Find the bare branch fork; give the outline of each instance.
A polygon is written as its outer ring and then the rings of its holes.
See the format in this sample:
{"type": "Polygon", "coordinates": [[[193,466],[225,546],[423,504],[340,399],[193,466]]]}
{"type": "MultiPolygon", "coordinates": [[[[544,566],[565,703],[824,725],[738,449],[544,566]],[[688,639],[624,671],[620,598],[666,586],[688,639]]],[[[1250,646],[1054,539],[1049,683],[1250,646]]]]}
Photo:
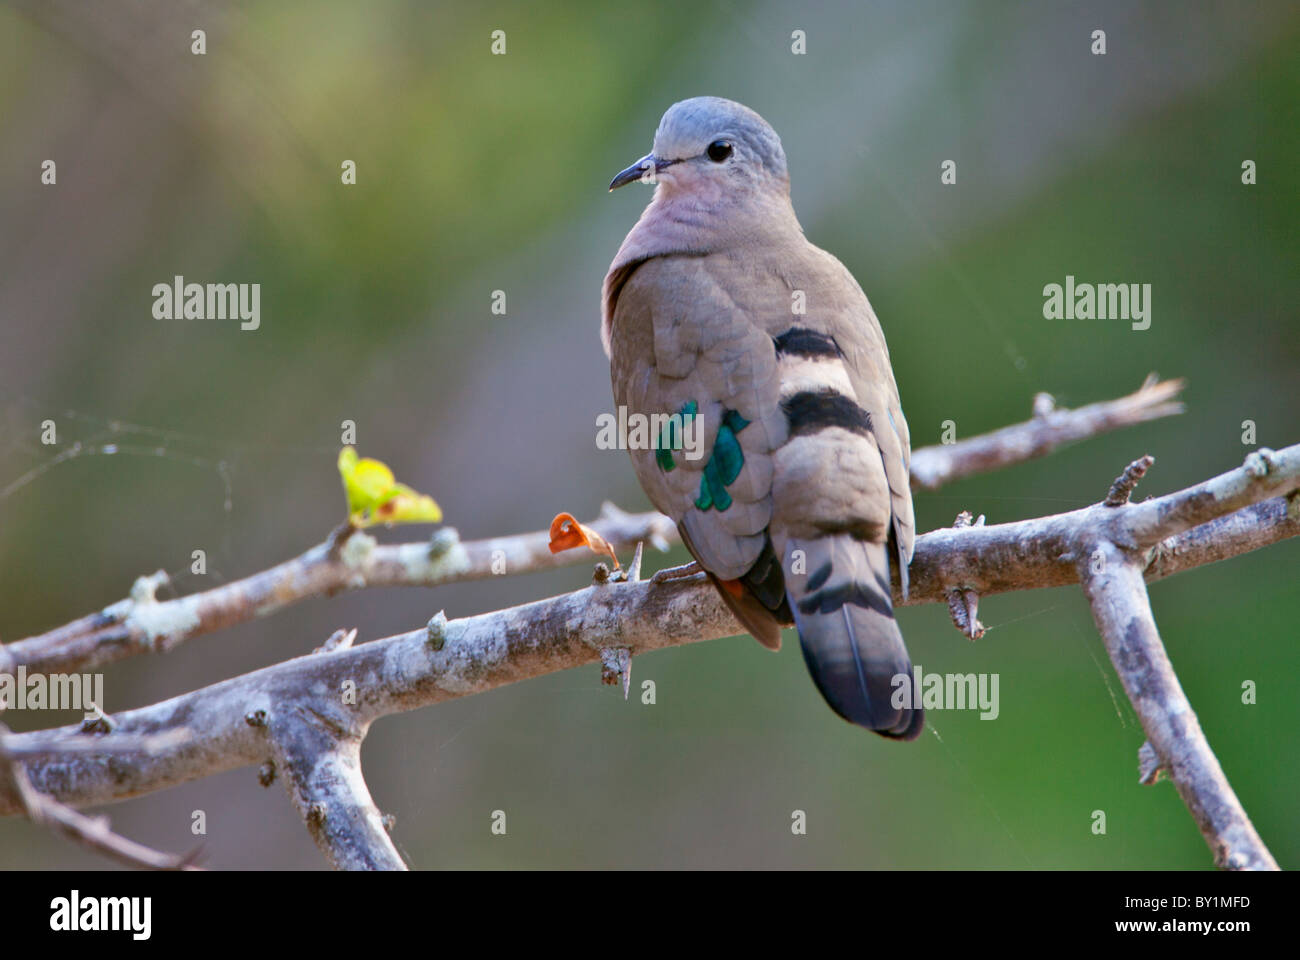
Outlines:
{"type": "MultiPolygon", "coordinates": [[[[583,590],[530,604],[449,622],[440,615],[420,630],[352,647],[350,635],[336,635],[320,651],[145,708],[115,714],[104,747],[123,737],[147,737],[188,726],[192,736],[163,750],[130,757],[57,749],[77,728],[8,735],[3,743],[34,789],[70,805],[97,804],[131,797],[234,768],[261,763],[263,783],[280,770],[317,843],[336,867],[403,867],[356,763],[360,743],[373,719],[590,662],[627,672],[632,654],[731,635],[738,627],[702,575],[679,575],[627,582],[604,579],[583,590]]],[[[1168,664],[1146,602],[1144,582],[1300,534],[1294,491],[1300,486],[1300,447],[1251,454],[1245,466],[1178,493],[1133,505],[1119,488],[1102,504],[1069,513],[995,526],[969,526],[935,531],[917,538],[909,603],[946,602],[952,590],[969,599],[970,620],[979,594],[1082,582],[1112,657],[1147,733],[1144,759],[1167,770],[1223,867],[1276,867],[1230,789],[1168,664]]],[[[361,534],[342,545],[340,560],[356,549],[344,588],[427,579],[416,550],[437,561],[460,549],[464,555],[432,583],[475,575],[474,556],[500,549],[537,562],[511,566],[511,573],[555,564],[539,551],[542,533],[475,544],[376,546],[361,534]]],[[[9,647],[10,663],[105,662],[90,617],[9,647]]],[[[666,543],[674,533],[657,514],[633,516],[607,510],[601,532],[613,543],[626,546],[625,533],[666,543]]],[[[279,605],[307,596],[336,574],[295,579],[302,570],[279,574],[279,605]]],[[[143,628],[138,613],[117,611],[116,628],[128,632],[103,646],[135,650],[129,632],[143,628]]],[[[311,570],[328,569],[331,562],[312,551],[295,560],[311,570]]],[[[1002,463],[1019,462],[1035,446],[1012,442],[1002,463]]],[[[199,619],[180,639],[218,627],[205,618],[198,600],[199,619]]],[[[24,812],[11,796],[0,790],[0,815],[24,812]]],[[[1042,430],[1043,415],[1013,429],[1042,430]]],[[[226,597],[224,618],[239,607],[226,597]]]]}

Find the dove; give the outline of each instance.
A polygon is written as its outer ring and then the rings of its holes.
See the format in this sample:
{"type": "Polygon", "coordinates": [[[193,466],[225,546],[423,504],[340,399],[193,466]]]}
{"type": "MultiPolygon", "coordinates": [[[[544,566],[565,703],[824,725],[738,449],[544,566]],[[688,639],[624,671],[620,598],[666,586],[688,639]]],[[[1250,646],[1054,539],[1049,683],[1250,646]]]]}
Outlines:
{"type": "Polygon", "coordinates": [[[675,522],[686,547],[744,628],[766,648],[780,649],[782,626],[796,626],[807,669],[825,700],[840,717],[892,739],[915,740],[925,724],[912,667],[892,606],[891,566],[905,598],[915,530],[909,482],[910,440],[882,329],[862,288],[841,262],[806,239],[792,207],[786,159],[780,137],[761,116],[739,103],[716,97],[698,97],[672,104],[657,127],[651,152],[613,178],[610,191],[637,181],[655,184],[652,199],[622,243],[603,282],[601,329],[616,405],[663,426],[648,444],[629,450],[635,474],[652,504],[675,522]],[[683,451],[681,424],[687,418],[704,432],[702,450],[683,451]]]}

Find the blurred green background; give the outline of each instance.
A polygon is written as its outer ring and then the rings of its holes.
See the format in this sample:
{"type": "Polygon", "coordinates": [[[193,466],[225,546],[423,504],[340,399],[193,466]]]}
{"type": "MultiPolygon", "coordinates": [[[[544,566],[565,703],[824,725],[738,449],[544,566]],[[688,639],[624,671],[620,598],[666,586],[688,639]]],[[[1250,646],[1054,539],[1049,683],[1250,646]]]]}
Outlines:
{"type": "MultiPolygon", "coordinates": [[[[540,529],[560,510],[590,518],[607,498],[630,510],[648,507],[624,453],[595,449],[595,418],[613,405],[597,333],[599,286],[608,262],[650,195],[644,186],[606,194],[608,178],[647,151],[660,114],[673,101],[707,92],[752,105],[783,135],[798,213],[811,240],[839,255],[866,288],[885,327],[915,446],[937,443],[944,419],[964,437],[1026,418],[1039,389],[1072,406],[1131,392],[1149,371],[1188,378],[1186,414],[1074,446],[1042,461],[917,496],[918,530],[947,525],[964,508],[1002,522],[1095,503],[1126,462],[1147,451],[1158,459],[1141,492],[1166,493],[1240,464],[1243,420],[1255,421],[1262,446],[1300,441],[1297,157],[1300,19],[1295,3],[829,3],[811,11],[774,3],[596,4],[32,2],[0,6],[0,640],[35,634],[123,597],[137,575],[166,567],[183,593],[250,573],[319,542],[343,514],[335,458],[343,419],[357,422],[359,447],[439,502],[467,539],[540,529]],[[260,282],[262,329],[243,333],[234,321],[154,320],[151,287],[178,274],[197,282],[260,282]],[[1041,288],[1070,274],[1082,281],[1152,283],[1153,322],[1043,320],[1041,288]],[[76,442],[121,444],[119,455],[54,458],[76,442]],[[59,424],[56,449],[38,442],[43,419],[59,424]],[[210,557],[207,577],[187,573],[196,548],[210,557]],[[57,160],[57,186],[40,185],[44,159],[57,160]],[[957,185],[939,184],[943,160],[957,161],[957,185]],[[492,290],[507,291],[507,315],[489,312],[492,290]],[[506,30],[507,54],[490,55],[492,30],[506,30]],[[206,30],[207,55],[190,54],[193,29],[206,30]],[[1258,163],[1258,185],[1240,183],[1244,159],[1258,163]],[[357,185],[340,184],[340,163],[356,161],[357,185]],[[1088,52],[1096,28],[1107,31],[1106,56],[1088,52]],[[806,31],[807,55],[791,54],[794,29],[806,31]]],[[[820,701],[793,642],[773,656],[744,636],[638,658],[633,679],[657,681],[657,705],[626,702],[591,666],[378,722],[364,747],[367,781],[414,867],[701,867],[1210,868],[1211,856],[1171,785],[1138,786],[1135,754],[1143,738],[1077,588],[986,598],[983,641],[964,641],[936,605],[900,613],[913,658],[927,670],[1001,674],[1001,717],[936,712],[925,738],[900,747],[838,721],[820,701]],[[791,836],[791,810],[807,810],[808,836],[791,836]],[[508,836],[489,833],[492,810],[508,811],[508,836]],[[1107,812],[1107,835],[1092,835],[1092,810],[1107,812]]],[[[1156,584],[1151,596],[1172,660],[1229,777],[1280,864],[1300,867],[1297,550],[1294,541],[1156,584]],[[1258,682],[1258,705],[1240,704],[1242,681],[1258,682]]],[[[310,650],[342,624],[371,640],[420,625],[439,608],[456,618],[577,588],[590,578],[584,567],[439,589],[371,591],[317,602],[106,671],[108,709],[140,706],[310,650]]],[[[249,768],[106,808],[119,831],[167,850],[191,849],[190,812],[206,810],[210,867],[324,867],[279,784],[265,791],[249,768]]],[[[0,820],[0,867],[108,866],[39,828],[0,820]]],[[[9,713],[17,730],[72,719],[9,713]]]]}

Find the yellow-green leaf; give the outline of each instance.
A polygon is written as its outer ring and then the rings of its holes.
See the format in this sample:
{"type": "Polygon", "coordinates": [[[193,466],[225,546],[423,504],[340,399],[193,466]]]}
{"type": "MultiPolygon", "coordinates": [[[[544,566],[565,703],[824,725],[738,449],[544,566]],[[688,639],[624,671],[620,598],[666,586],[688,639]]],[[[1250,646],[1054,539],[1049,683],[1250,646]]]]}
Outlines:
{"type": "Polygon", "coordinates": [[[380,506],[376,512],[378,519],[386,523],[397,523],[440,522],[442,518],[441,509],[430,496],[420,494],[401,484],[395,484],[395,495],[380,506]]]}
{"type": "Polygon", "coordinates": [[[346,447],[339,452],[338,467],[342,478],[348,505],[349,518],[354,525],[361,527],[382,523],[440,522],[442,518],[441,510],[433,499],[397,482],[390,468],[381,461],[368,458],[359,458],[354,448],[346,447]]]}

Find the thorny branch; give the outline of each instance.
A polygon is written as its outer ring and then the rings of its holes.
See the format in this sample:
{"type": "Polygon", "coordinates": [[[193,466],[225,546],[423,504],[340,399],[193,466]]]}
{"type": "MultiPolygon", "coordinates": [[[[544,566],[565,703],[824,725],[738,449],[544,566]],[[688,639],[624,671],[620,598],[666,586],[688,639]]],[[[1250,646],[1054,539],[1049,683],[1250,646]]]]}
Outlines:
{"type": "Polygon", "coordinates": [[[1183,380],[1160,381],[1151,373],[1137,391],[1124,397],[1071,410],[1057,409],[1053,398],[1047,394],[1036,395],[1034,403],[1034,419],[948,445],[927,448],[916,452],[910,469],[912,489],[933,490],[957,478],[990,471],[1043,456],[1062,446],[1116,429],[1184,412],[1183,404],[1173,399],[1183,388],[1183,380]]]}
{"type": "MultiPolygon", "coordinates": [[[[24,752],[10,748],[11,733],[6,725],[0,723],[0,803],[15,806],[33,822],[51,827],[79,844],[128,866],[158,870],[193,870],[199,849],[185,856],[177,856],[157,851],[113,832],[106,817],[87,816],[33,788],[22,765],[13,761],[24,752]]],[[[35,755],[79,749],[82,737],[70,737],[49,745],[47,750],[36,750],[35,755]]],[[[119,749],[136,750],[146,747],[145,741],[129,736],[113,747],[119,749]]],[[[154,739],[155,744],[174,743],[185,738],[166,735],[154,739]]]]}
{"type": "MultiPolygon", "coordinates": [[[[579,665],[616,659],[619,672],[629,669],[632,655],[735,634],[737,625],[702,574],[681,570],[676,577],[602,579],[582,591],[450,622],[440,614],[419,630],[354,646],[349,635],[332,637],[318,652],[213,685],[155,705],[116,714],[102,740],[105,753],[56,749],[77,727],[9,735],[10,765],[43,794],[75,806],[130,798],[241,766],[259,765],[265,783],[279,771],[318,844],[339,868],[404,868],[365,786],[357,760],[360,743],[375,719],[579,665]],[[193,733],[184,741],[122,761],[111,747],[120,737],[153,737],[185,726],[193,733]],[[344,684],[356,690],[355,702],[343,702],[344,684]]],[[[1155,767],[1167,770],[1222,867],[1277,868],[1227,783],[1168,665],[1146,601],[1144,582],[1265,546],[1300,532],[1300,447],[1252,453],[1242,467],[1182,491],[1137,503],[1126,502],[1141,473],[1131,467],[1107,501],[1068,513],[994,526],[958,526],[917,537],[908,603],[946,602],[953,591],[974,601],[979,595],[1081,582],[1148,738],[1141,751],[1148,781],[1155,767]]],[[[380,548],[362,534],[347,539],[338,554],[358,550],[361,561],[342,582],[320,573],[329,564],[297,558],[315,577],[297,569],[262,597],[273,609],[316,592],[390,583],[431,582],[473,576],[472,553],[503,549],[536,562],[512,567],[513,572],[556,565],[539,534],[462,545],[444,536],[444,548],[422,543],[380,548]],[[420,552],[435,561],[459,549],[464,557],[430,581],[420,552]]],[[[675,534],[659,514],[629,515],[610,509],[596,525],[611,543],[626,545],[628,531],[666,546],[675,534]]],[[[1013,439],[1003,459],[963,458],[944,479],[1024,459],[1042,448],[1013,439]]],[[[97,647],[74,629],[90,617],[44,636],[94,657],[97,647]]],[[[0,791],[0,816],[24,812],[11,792],[0,791]]],[[[191,626],[186,636],[225,625],[220,617],[191,626]]],[[[1090,412],[1095,432],[1118,425],[1090,412]]],[[[1150,404],[1140,404],[1130,423],[1149,418],[1150,404]]],[[[1078,437],[1058,427],[1048,428],[1061,442],[1078,437]]],[[[223,617],[230,617],[234,598],[226,597],[223,617]]],[[[125,628],[135,614],[127,612],[116,626],[125,628]]],[[[1053,415],[1039,402],[1039,421],[1053,415]]]]}
{"type": "MultiPolygon", "coordinates": [[[[495,556],[513,574],[567,566],[584,559],[579,552],[550,553],[547,531],[462,543],[453,529],[443,527],[429,542],[379,546],[373,537],[344,528],[302,555],[248,577],[212,589],[171,600],[157,600],[155,591],[167,581],[163,571],[138,579],[129,598],[43,634],[0,646],[0,673],[13,673],[21,665],[33,673],[73,672],[147,652],[167,651],[192,638],[271,614],[303,599],[369,587],[432,586],[493,576],[495,556]]],[[[910,470],[913,488],[931,490],[958,478],[1009,466],[1047,453],[1067,443],[1183,411],[1173,397],[1182,389],[1182,380],[1158,381],[1153,373],[1133,395],[1072,410],[1056,409],[1048,394],[1037,395],[1031,420],[949,445],[922,448],[913,452],[910,470]]],[[[617,550],[629,550],[642,540],[663,551],[678,538],[673,523],[658,513],[630,515],[609,504],[591,525],[617,550]]]]}
{"type": "MultiPolygon", "coordinates": [[[[1166,769],[1214,854],[1216,864],[1230,869],[1277,870],[1278,866],[1240,804],[1206,738],[1174,672],[1157,629],[1139,564],[1122,548],[1103,540],[1079,564],[1080,577],[1107,650],[1148,737],[1147,744],[1159,767],[1166,769]]],[[[1149,766],[1149,761],[1141,757],[1140,764],[1149,766]]]]}

